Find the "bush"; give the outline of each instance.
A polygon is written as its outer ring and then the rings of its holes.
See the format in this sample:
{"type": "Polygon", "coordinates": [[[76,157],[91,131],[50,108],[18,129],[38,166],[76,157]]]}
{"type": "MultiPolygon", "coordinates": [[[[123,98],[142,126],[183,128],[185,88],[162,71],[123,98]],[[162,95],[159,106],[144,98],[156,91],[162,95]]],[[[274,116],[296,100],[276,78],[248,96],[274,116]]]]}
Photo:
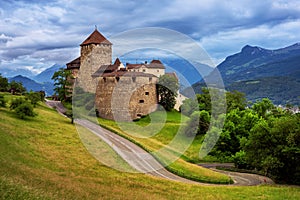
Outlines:
{"type": "Polygon", "coordinates": [[[0,94],[0,107],[6,107],[6,100],[5,100],[3,95],[0,94]]]}
{"type": "Polygon", "coordinates": [[[26,102],[25,102],[21,104],[17,107],[15,109],[16,114],[22,119],[24,119],[26,116],[31,117],[37,116],[35,115],[37,114],[33,112],[33,107],[30,103],[26,102]]]}
{"type": "Polygon", "coordinates": [[[246,155],[245,151],[241,151],[243,150],[240,151],[235,153],[235,155],[233,157],[233,161],[235,165],[235,167],[241,169],[241,168],[243,169],[247,169],[248,167],[246,160],[246,155]]]}
{"type": "Polygon", "coordinates": [[[40,92],[30,92],[26,94],[26,99],[30,100],[31,104],[35,107],[36,106],[38,102],[44,100],[41,98],[43,98],[40,92]]]}
{"type": "Polygon", "coordinates": [[[12,100],[10,105],[10,109],[13,110],[15,109],[22,104],[26,102],[25,101],[23,98],[16,98],[12,100]]]}

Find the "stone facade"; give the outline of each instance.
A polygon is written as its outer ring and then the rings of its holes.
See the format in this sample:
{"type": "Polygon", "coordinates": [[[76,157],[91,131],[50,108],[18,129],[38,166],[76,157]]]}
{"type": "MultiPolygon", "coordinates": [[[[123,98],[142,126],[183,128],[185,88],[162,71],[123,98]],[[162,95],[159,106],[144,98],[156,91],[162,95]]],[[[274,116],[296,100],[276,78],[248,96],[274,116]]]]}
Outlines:
{"type": "Polygon", "coordinates": [[[116,76],[112,77],[110,76],[100,77],[98,85],[96,90],[95,105],[100,117],[117,121],[130,121],[134,119],[139,118],[144,115],[146,115],[156,110],[157,106],[157,98],[156,87],[157,77],[155,76],[138,74],[136,73],[126,72],[121,76],[116,76]]]}
{"type": "Polygon", "coordinates": [[[95,94],[95,107],[97,110],[100,117],[120,121],[130,121],[153,112],[157,109],[158,99],[156,88],[158,77],[165,74],[165,66],[158,60],[153,60],[149,63],[146,62],[141,64],[131,64],[127,63],[125,67],[117,57],[116,61],[112,64],[112,44],[96,29],[81,45],[81,51],[80,56],[67,64],[67,70],[71,70],[73,76],[76,80],[77,87],[81,87],[84,91],[95,94]]]}
{"type": "Polygon", "coordinates": [[[97,71],[100,66],[104,65],[108,65],[112,63],[112,45],[108,44],[88,44],[90,45],[85,45],[81,46],[81,54],[80,58],[81,58],[80,70],[79,72],[77,81],[78,81],[80,87],[81,87],[86,91],[91,93],[95,93],[97,84],[97,79],[98,78],[90,76],[93,74],[97,71]]]}

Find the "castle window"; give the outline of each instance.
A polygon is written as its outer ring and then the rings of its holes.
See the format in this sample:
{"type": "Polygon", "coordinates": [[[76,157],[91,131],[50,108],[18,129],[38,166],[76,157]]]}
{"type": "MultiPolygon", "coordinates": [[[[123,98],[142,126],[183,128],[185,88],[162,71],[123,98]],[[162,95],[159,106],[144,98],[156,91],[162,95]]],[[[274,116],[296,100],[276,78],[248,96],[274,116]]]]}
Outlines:
{"type": "Polygon", "coordinates": [[[143,72],[146,72],[146,69],[143,69],[143,72]]]}
{"type": "Polygon", "coordinates": [[[121,77],[116,77],[117,82],[119,82],[120,78],[121,77]]]}
{"type": "Polygon", "coordinates": [[[105,78],[104,76],[103,81],[106,82],[106,77],[105,78]]]}
{"type": "Polygon", "coordinates": [[[149,95],[149,92],[145,92],[145,95],[149,95]]]}
{"type": "Polygon", "coordinates": [[[149,77],[149,82],[153,81],[152,80],[152,77],[149,77]]]}
{"type": "Polygon", "coordinates": [[[139,103],[144,103],[144,100],[139,100],[139,103]]]}
{"type": "Polygon", "coordinates": [[[135,82],[136,82],[136,77],[132,77],[132,81],[135,82]]]}
{"type": "Polygon", "coordinates": [[[142,117],[142,114],[137,114],[137,117],[142,117]]]}

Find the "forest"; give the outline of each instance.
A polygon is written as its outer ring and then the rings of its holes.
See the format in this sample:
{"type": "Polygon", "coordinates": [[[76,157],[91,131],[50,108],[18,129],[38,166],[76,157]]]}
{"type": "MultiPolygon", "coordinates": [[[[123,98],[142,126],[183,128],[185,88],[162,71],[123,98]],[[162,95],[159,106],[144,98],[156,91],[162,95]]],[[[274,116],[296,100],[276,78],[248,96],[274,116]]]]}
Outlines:
{"type": "Polygon", "coordinates": [[[217,120],[224,121],[223,127],[210,127],[212,111],[212,105],[211,94],[220,92],[214,89],[202,88],[202,94],[197,94],[194,99],[186,99],[181,107],[181,112],[190,117],[188,123],[186,132],[187,136],[200,135],[204,135],[210,132],[219,132],[219,139],[209,155],[214,157],[221,162],[234,162],[236,168],[241,169],[250,170],[273,178],[276,182],[281,183],[300,184],[300,113],[294,113],[291,109],[291,104],[285,108],[277,107],[267,98],[251,103],[247,101],[243,93],[236,91],[225,93],[227,110],[226,114],[222,114],[217,117],[217,120]]]}

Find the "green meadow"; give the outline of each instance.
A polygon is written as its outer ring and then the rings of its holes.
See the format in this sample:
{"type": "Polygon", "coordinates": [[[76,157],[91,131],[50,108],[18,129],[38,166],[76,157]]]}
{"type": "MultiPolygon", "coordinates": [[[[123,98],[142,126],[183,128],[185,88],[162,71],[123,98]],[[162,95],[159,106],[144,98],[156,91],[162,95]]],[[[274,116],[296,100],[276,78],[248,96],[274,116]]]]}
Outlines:
{"type": "MultiPolygon", "coordinates": [[[[74,125],[71,124],[69,119],[60,115],[54,110],[48,107],[43,103],[39,103],[35,109],[37,116],[33,118],[28,118],[24,120],[19,119],[9,108],[0,108],[0,199],[205,199],[294,199],[298,199],[300,195],[300,191],[299,187],[284,186],[271,186],[265,185],[249,187],[219,186],[220,185],[206,186],[194,184],[188,184],[171,181],[142,174],[121,172],[108,167],[101,163],[89,153],[88,149],[92,151],[96,154],[104,153],[111,156],[109,162],[129,168],[131,168],[106,145],[102,142],[98,141],[102,148],[98,149],[89,149],[89,146],[84,146],[80,138],[88,144],[100,140],[82,128],[80,137],[74,125]]],[[[10,95],[6,94],[5,98],[10,99],[10,95]]]]}

